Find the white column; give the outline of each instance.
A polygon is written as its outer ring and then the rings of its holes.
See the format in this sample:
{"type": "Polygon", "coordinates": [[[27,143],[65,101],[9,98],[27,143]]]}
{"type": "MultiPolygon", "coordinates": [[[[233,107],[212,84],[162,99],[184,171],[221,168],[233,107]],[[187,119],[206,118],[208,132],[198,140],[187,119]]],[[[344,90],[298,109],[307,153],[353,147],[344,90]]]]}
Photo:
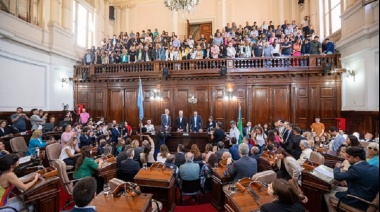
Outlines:
{"type": "Polygon", "coordinates": [[[125,29],[126,27],[125,31],[129,33],[131,29],[130,26],[130,19],[131,21],[130,16],[130,6],[128,5],[125,9],[125,15],[126,13],[125,18],[126,16],[125,21],[125,29]]]}
{"type": "Polygon", "coordinates": [[[221,12],[222,17],[221,22],[222,20],[221,26],[221,30],[225,25],[226,27],[227,21],[227,1],[225,0],[220,1],[222,2],[222,14],[221,12]]]}
{"type": "Polygon", "coordinates": [[[120,30],[121,16],[121,10],[120,6],[115,6],[115,15],[114,30],[114,34],[116,34],[118,36],[120,34],[120,30]]]}
{"type": "Polygon", "coordinates": [[[73,18],[72,12],[73,0],[62,0],[62,27],[65,29],[69,31],[71,31],[72,25],[72,16],[73,18]]]}
{"type": "Polygon", "coordinates": [[[104,22],[103,26],[103,30],[105,34],[105,36],[111,36],[109,37],[113,36],[109,34],[109,5],[110,7],[109,2],[110,1],[106,0],[104,2],[104,9],[103,24],[104,22]]]}
{"type": "Polygon", "coordinates": [[[126,25],[127,19],[126,21],[127,14],[126,9],[127,11],[127,7],[123,6],[125,7],[121,7],[121,14],[120,18],[121,16],[120,20],[121,18],[120,23],[120,31],[122,32],[126,32],[126,25]]]}
{"type": "Polygon", "coordinates": [[[172,32],[176,32],[177,34],[178,30],[178,13],[179,12],[175,11],[173,13],[173,27],[172,32]]]}

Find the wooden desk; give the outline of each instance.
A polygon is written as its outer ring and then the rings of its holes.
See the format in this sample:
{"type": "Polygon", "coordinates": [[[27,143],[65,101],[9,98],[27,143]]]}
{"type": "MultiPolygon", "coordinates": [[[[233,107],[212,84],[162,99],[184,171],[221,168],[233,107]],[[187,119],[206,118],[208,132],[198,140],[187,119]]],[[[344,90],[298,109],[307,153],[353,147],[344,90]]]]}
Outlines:
{"type": "Polygon", "coordinates": [[[44,212],[44,211],[59,212],[59,177],[55,177],[47,178],[40,177],[38,181],[30,188],[24,192],[21,192],[18,188],[14,189],[15,193],[22,199],[25,204],[34,203],[35,211],[39,211],[44,212]]]}
{"type": "Polygon", "coordinates": [[[262,154],[258,161],[258,172],[260,172],[268,170],[276,170],[279,168],[276,165],[275,159],[273,155],[269,156],[268,154],[262,154]]]}
{"type": "Polygon", "coordinates": [[[30,161],[19,165],[19,167],[18,165],[14,171],[14,174],[15,172],[16,176],[21,177],[26,175],[30,173],[38,171],[38,167],[35,166],[39,166],[41,162],[40,159],[31,159],[30,161]],[[31,168],[32,167],[34,168],[31,168]]]}
{"type": "Polygon", "coordinates": [[[97,195],[90,205],[91,205],[95,206],[97,211],[100,212],[106,212],[110,211],[123,212],[125,211],[138,212],[144,211],[145,212],[151,211],[151,200],[153,195],[151,194],[143,193],[137,196],[133,197],[119,196],[121,197],[114,197],[111,195],[106,196],[102,193],[98,194],[100,195],[97,195]]]}
{"type": "Polygon", "coordinates": [[[116,177],[117,167],[117,166],[116,162],[108,163],[110,162],[104,162],[101,169],[97,169],[95,172],[95,174],[99,177],[103,177],[104,179],[104,183],[108,183],[109,180],[116,177]]]}
{"type": "Polygon", "coordinates": [[[213,170],[212,181],[212,195],[211,204],[220,211],[223,207],[225,203],[225,195],[223,191],[223,186],[233,181],[233,178],[224,176],[223,172],[228,168],[223,168],[219,167],[213,170]]]}
{"type": "Polygon", "coordinates": [[[160,170],[147,168],[147,169],[142,168],[136,175],[133,181],[140,186],[142,192],[148,193],[152,193],[154,198],[155,199],[162,202],[170,210],[168,211],[173,211],[175,207],[175,192],[174,185],[175,179],[173,174],[173,170],[169,169],[162,171],[160,170]]]}
{"type": "Polygon", "coordinates": [[[331,192],[332,189],[336,187],[339,182],[335,180],[331,183],[326,182],[312,175],[310,170],[303,170],[302,173],[302,185],[301,187],[303,191],[305,196],[307,196],[308,200],[309,201],[305,204],[305,208],[310,212],[318,212],[323,211],[323,207],[322,207],[324,199],[323,198],[323,194],[331,192]]]}
{"type": "Polygon", "coordinates": [[[345,160],[337,155],[333,155],[326,153],[321,153],[325,158],[325,163],[323,164],[331,168],[334,168],[336,163],[341,162],[342,162],[345,160]]]}
{"type": "Polygon", "coordinates": [[[244,192],[236,190],[235,194],[231,194],[230,191],[225,191],[226,201],[226,205],[225,203],[224,207],[227,212],[245,212],[258,211],[262,205],[273,202],[275,198],[269,195],[266,188],[264,187],[260,188],[253,185],[251,188],[259,197],[257,201],[261,204],[259,205],[258,205],[252,195],[248,193],[248,189],[244,192]]]}

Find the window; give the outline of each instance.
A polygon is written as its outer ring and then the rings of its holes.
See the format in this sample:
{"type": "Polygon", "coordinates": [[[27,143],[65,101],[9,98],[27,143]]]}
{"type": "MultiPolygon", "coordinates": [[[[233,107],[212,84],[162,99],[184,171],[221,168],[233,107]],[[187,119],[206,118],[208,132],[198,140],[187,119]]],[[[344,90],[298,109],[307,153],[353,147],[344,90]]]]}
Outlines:
{"type": "Polygon", "coordinates": [[[39,21],[38,19],[39,5],[39,0],[0,0],[0,9],[5,12],[9,13],[25,21],[35,25],[38,25],[39,21]]]}
{"type": "Polygon", "coordinates": [[[76,36],[76,44],[82,47],[89,48],[94,45],[95,41],[94,37],[95,33],[94,13],[90,11],[89,6],[79,0],[74,0],[73,3],[73,24],[72,31],[76,36]]]}
{"type": "Polygon", "coordinates": [[[341,13],[341,0],[320,0],[319,4],[320,8],[320,37],[325,38],[339,30],[341,27],[341,21],[340,17],[341,13]]]}

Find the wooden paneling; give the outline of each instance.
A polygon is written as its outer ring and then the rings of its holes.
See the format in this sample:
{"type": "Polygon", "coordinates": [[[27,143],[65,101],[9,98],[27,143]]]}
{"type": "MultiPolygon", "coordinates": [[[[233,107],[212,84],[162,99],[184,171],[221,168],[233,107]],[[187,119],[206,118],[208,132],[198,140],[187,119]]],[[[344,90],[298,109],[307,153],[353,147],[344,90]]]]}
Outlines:
{"type": "Polygon", "coordinates": [[[127,90],[126,88],[125,93],[125,111],[124,120],[129,121],[127,122],[133,126],[138,126],[139,118],[139,112],[137,106],[137,89],[133,90],[127,90]]]}
{"type": "Polygon", "coordinates": [[[109,114],[111,114],[114,120],[116,120],[118,124],[119,123],[122,121],[124,121],[123,116],[124,110],[123,112],[124,104],[124,90],[110,90],[109,93],[110,100],[109,109],[110,109],[109,114]]]}
{"type": "Polygon", "coordinates": [[[272,116],[271,120],[290,120],[290,93],[289,89],[290,90],[288,86],[273,86],[272,89],[272,105],[273,107],[271,116],[272,116]]]}
{"type": "Polygon", "coordinates": [[[361,138],[364,137],[365,133],[369,132],[373,134],[375,137],[380,135],[379,134],[379,111],[342,111],[341,110],[342,118],[346,118],[346,132],[348,133],[359,132],[361,138]]]}
{"type": "Polygon", "coordinates": [[[270,103],[271,94],[270,90],[270,86],[253,86],[252,93],[252,102],[251,102],[253,110],[251,119],[253,123],[267,123],[270,119],[271,106],[270,103]]]}
{"type": "Polygon", "coordinates": [[[309,116],[308,112],[310,107],[309,104],[309,100],[308,96],[309,94],[307,85],[298,85],[293,87],[293,91],[294,95],[293,96],[295,104],[293,110],[293,115],[295,122],[300,127],[303,129],[308,129],[309,127],[309,122],[308,118],[309,116]]]}

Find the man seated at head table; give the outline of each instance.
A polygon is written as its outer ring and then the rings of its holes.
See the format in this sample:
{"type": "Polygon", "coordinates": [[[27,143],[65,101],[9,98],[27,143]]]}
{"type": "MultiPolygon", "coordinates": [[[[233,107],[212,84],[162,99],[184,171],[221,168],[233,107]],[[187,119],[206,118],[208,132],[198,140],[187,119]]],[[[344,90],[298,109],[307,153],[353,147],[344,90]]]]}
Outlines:
{"type": "Polygon", "coordinates": [[[379,191],[379,168],[375,166],[371,165],[366,162],[366,155],[365,150],[361,147],[352,147],[346,149],[346,158],[349,162],[351,166],[344,172],[341,171],[342,164],[338,162],[335,166],[334,171],[334,179],[340,181],[346,180],[347,184],[347,191],[338,191],[334,190],[330,193],[324,195],[327,205],[329,212],[336,211],[334,207],[329,201],[330,197],[339,199],[342,198],[342,202],[348,205],[359,209],[364,211],[368,208],[368,204],[361,201],[356,198],[352,198],[348,197],[348,194],[358,197],[367,201],[371,203],[376,196],[379,191]]]}
{"type": "Polygon", "coordinates": [[[249,149],[247,144],[244,143],[239,145],[239,154],[241,158],[239,160],[235,161],[232,164],[232,159],[228,159],[227,162],[227,166],[228,170],[224,174],[228,176],[234,177],[233,183],[234,181],[234,183],[241,179],[245,177],[251,177],[255,174],[257,173],[257,162],[254,158],[250,158],[248,155],[249,149]]]}
{"type": "Polygon", "coordinates": [[[84,177],[77,182],[74,187],[72,196],[75,203],[75,205],[71,212],[96,212],[96,210],[95,206],[91,206],[90,204],[92,200],[96,197],[97,185],[97,184],[96,180],[92,177],[84,177]]]}

